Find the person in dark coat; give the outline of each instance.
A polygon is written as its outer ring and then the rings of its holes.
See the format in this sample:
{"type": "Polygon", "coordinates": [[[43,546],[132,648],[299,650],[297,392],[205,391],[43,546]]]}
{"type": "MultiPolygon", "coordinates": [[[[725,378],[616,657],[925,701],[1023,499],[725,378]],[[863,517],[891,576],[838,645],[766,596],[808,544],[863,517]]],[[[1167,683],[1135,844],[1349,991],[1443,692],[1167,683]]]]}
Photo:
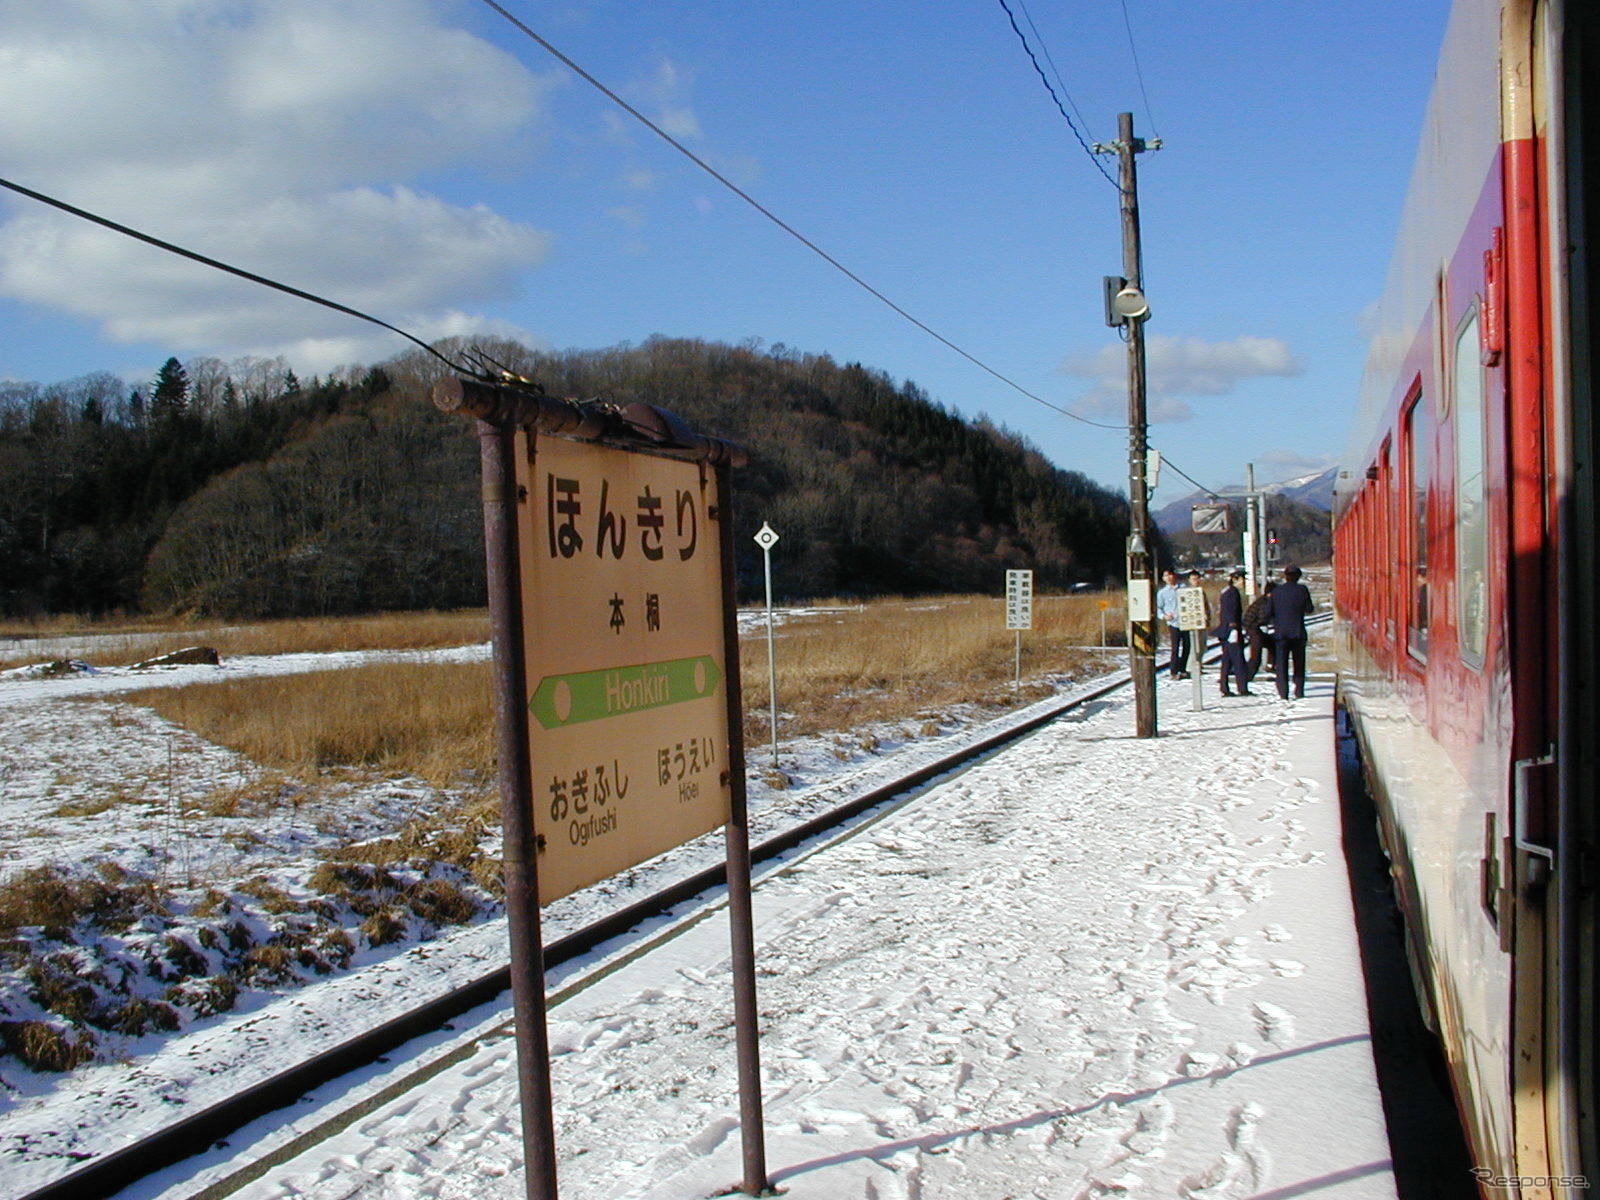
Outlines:
{"type": "Polygon", "coordinates": [[[1243,651],[1243,601],[1238,585],[1246,578],[1242,569],[1230,573],[1228,581],[1219,598],[1219,623],[1211,632],[1219,641],[1222,657],[1220,679],[1221,695],[1226,697],[1235,694],[1229,687],[1230,676],[1236,682],[1238,695],[1250,695],[1243,651]]]}
{"type": "Polygon", "coordinates": [[[1270,631],[1271,611],[1271,595],[1276,585],[1276,581],[1268,580],[1262,593],[1247,607],[1244,618],[1244,628],[1249,647],[1246,678],[1253,681],[1260,669],[1264,654],[1269,671],[1275,671],[1274,645],[1270,631]]]}
{"type": "Polygon", "coordinates": [[[1315,608],[1308,588],[1299,581],[1302,573],[1296,565],[1284,569],[1284,582],[1273,590],[1271,610],[1276,653],[1275,668],[1277,690],[1281,699],[1289,700],[1289,673],[1292,659],[1295,699],[1304,698],[1306,637],[1305,619],[1315,608]]]}

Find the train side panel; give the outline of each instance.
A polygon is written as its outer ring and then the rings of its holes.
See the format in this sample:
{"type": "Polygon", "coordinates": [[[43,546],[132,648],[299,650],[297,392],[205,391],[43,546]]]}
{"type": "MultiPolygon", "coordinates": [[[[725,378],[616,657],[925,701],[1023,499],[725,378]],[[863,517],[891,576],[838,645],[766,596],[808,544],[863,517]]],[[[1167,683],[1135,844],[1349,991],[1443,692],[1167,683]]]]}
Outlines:
{"type": "Polygon", "coordinates": [[[1447,38],[1369,365],[1358,427],[1339,482],[1337,575],[1341,634],[1341,697],[1358,733],[1376,794],[1412,939],[1413,958],[1441,1036],[1477,1162],[1501,1174],[1517,1174],[1513,1057],[1513,972],[1503,844],[1510,829],[1510,767],[1515,729],[1508,617],[1510,543],[1507,355],[1489,352],[1507,323],[1506,154],[1500,126],[1501,9],[1497,3],[1458,4],[1447,38]]]}

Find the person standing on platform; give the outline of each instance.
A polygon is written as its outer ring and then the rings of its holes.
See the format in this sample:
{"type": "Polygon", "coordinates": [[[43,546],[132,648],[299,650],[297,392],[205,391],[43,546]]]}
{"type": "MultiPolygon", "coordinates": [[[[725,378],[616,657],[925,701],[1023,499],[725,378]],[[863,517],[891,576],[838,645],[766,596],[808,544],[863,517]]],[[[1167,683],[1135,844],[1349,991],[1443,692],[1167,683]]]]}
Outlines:
{"type": "Polygon", "coordinates": [[[1268,580],[1265,584],[1263,592],[1253,600],[1246,610],[1244,618],[1244,628],[1249,646],[1249,657],[1247,665],[1246,678],[1253,681],[1259,671],[1264,654],[1269,671],[1275,671],[1275,660],[1274,645],[1270,631],[1271,611],[1271,595],[1276,586],[1276,581],[1268,580]]]}
{"type": "Polygon", "coordinates": [[[1156,594],[1157,617],[1168,626],[1171,655],[1168,670],[1172,679],[1184,679],[1190,677],[1186,669],[1189,647],[1189,633],[1179,628],[1177,596],[1179,577],[1175,569],[1167,568],[1163,574],[1165,584],[1156,594]]]}
{"type": "Polygon", "coordinates": [[[1244,607],[1238,585],[1245,579],[1243,570],[1233,570],[1229,575],[1227,584],[1219,596],[1219,622],[1212,632],[1218,640],[1221,651],[1220,686],[1221,696],[1228,697],[1236,694],[1229,687],[1230,675],[1234,681],[1239,695],[1250,695],[1243,650],[1243,623],[1244,607]]]}
{"type": "Polygon", "coordinates": [[[1293,668],[1294,699],[1304,698],[1306,643],[1305,619],[1315,608],[1308,588],[1299,581],[1302,573],[1296,565],[1284,569],[1284,582],[1273,590],[1271,611],[1276,653],[1275,664],[1276,685],[1280,698],[1288,701],[1291,659],[1293,668]]]}

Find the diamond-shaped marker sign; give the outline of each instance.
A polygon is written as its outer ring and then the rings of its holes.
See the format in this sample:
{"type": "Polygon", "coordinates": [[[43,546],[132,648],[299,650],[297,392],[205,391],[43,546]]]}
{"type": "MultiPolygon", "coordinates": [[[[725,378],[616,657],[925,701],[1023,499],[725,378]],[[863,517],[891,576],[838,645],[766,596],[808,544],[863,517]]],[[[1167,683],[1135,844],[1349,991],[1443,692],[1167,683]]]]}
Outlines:
{"type": "Polygon", "coordinates": [[[762,528],[754,536],[754,541],[764,550],[770,550],[779,540],[779,534],[764,521],[762,528]]]}

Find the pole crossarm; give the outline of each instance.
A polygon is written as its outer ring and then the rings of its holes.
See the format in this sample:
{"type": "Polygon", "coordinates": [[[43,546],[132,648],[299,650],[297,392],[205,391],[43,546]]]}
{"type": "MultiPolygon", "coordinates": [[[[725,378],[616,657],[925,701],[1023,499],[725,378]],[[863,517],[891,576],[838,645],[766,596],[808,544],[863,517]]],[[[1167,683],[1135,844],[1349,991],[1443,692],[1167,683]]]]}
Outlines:
{"type": "Polygon", "coordinates": [[[472,417],[500,427],[524,426],[543,434],[558,435],[578,440],[603,442],[710,465],[746,466],[750,452],[738,443],[694,432],[683,420],[663,407],[637,402],[622,406],[598,400],[585,402],[549,396],[534,383],[493,383],[461,377],[440,380],[433,389],[433,402],[441,411],[472,417]]]}

